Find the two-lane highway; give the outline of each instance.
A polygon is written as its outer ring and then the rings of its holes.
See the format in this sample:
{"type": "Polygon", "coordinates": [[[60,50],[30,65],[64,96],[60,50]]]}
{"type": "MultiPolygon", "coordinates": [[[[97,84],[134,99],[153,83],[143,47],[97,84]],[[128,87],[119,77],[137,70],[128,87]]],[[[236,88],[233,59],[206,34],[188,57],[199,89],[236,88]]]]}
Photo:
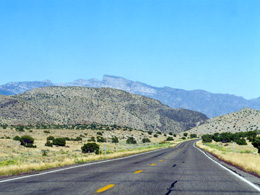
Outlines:
{"type": "Polygon", "coordinates": [[[0,180],[0,194],[93,194],[97,193],[108,194],[127,194],[142,195],[147,194],[151,195],[168,194],[260,194],[258,190],[215,163],[193,146],[194,140],[180,144],[177,148],[170,148],[137,155],[130,157],[102,162],[85,164],[77,167],[52,171],[43,173],[20,177],[12,177],[4,180],[0,180]]]}

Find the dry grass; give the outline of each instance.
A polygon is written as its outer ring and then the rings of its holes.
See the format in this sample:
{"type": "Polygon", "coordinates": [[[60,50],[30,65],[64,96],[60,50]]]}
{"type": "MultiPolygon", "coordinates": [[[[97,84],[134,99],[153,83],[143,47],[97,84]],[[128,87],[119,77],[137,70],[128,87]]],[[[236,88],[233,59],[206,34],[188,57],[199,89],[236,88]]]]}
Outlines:
{"type": "Polygon", "coordinates": [[[249,143],[245,146],[240,146],[236,144],[235,145],[235,151],[233,154],[233,145],[231,144],[227,145],[229,146],[224,146],[224,144],[220,143],[213,142],[212,144],[203,144],[201,140],[195,144],[200,148],[203,149],[215,155],[220,159],[228,162],[243,169],[245,171],[254,173],[260,176],[260,155],[256,153],[257,150],[249,143]]]}
{"type": "Polygon", "coordinates": [[[144,132],[136,131],[124,131],[120,130],[110,131],[103,131],[103,136],[110,141],[106,143],[98,143],[102,152],[106,144],[106,155],[84,154],[81,152],[81,148],[86,141],[92,136],[96,137],[98,130],[54,130],[47,130],[51,133],[44,133],[44,130],[39,130],[35,129],[31,130],[27,130],[24,132],[18,132],[13,129],[0,129],[0,137],[10,137],[11,139],[0,139],[0,176],[9,175],[13,175],[28,172],[44,170],[57,167],[61,167],[74,164],[92,161],[115,158],[121,157],[144,152],[167,147],[173,147],[182,141],[176,141],[169,143],[157,145],[159,142],[163,141],[167,138],[162,135],[158,135],[158,139],[151,136],[144,132]],[[66,147],[45,147],[46,139],[49,135],[56,137],[64,137],[75,138],[83,134],[84,136],[82,141],[67,141],[66,147]],[[26,148],[20,145],[20,142],[12,140],[12,138],[17,135],[20,136],[29,135],[35,138],[35,144],[38,148],[26,148]],[[126,139],[130,136],[135,137],[139,144],[126,144],[126,139]],[[144,144],[140,143],[143,137],[148,137],[154,143],[144,144]],[[117,144],[111,143],[112,136],[117,136],[120,142],[117,144]],[[45,151],[48,156],[42,156],[45,151]]]}

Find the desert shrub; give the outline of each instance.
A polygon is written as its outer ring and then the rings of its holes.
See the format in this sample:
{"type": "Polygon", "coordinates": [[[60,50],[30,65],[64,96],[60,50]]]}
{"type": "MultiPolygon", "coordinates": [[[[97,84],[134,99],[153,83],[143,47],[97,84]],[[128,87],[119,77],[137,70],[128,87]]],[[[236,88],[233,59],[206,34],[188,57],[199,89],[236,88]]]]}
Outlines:
{"type": "Polygon", "coordinates": [[[118,137],[114,136],[113,138],[112,136],[112,143],[119,143],[118,137]]]}
{"type": "Polygon", "coordinates": [[[91,152],[89,153],[95,152],[97,155],[99,152],[99,145],[95,143],[89,143],[85,144],[81,147],[82,153],[86,153],[91,152]]]}
{"type": "Polygon", "coordinates": [[[48,135],[47,140],[53,140],[56,139],[52,136],[49,136],[48,135]]]}
{"type": "Polygon", "coordinates": [[[176,134],[173,134],[174,137],[176,137],[176,134]]]}
{"type": "Polygon", "coordinates": [[[235,142],[239,145],[247,145],[247,143],[245,139],[243,138],[241,139],[236,139],[235,142]]]}
{"type": "Polygon", "coordinates": [[[183,133],[183,136],[186,137],[187,137],[188,133],[183,133]]]}
{"type": "Polygon", "coordinates": [[[143,138],[142,141],[142,143],[146,143],[151,142],[149,138],[143,138]]]}
{"type": "Polygon", "coordinates": [[[68,141],[82,141],[82,137],[78,136],[80,137],[73,138],[75,139],[72,138],[68,141]]]}
{"type": "Polygon", "coordinates": [[[158,131],[157,134],[162,134],[162,132],[158,131]]]}
{"type": "Polygon", "coordinates": [[[197,138],[197,135],[195,134],[190,134],[190,138],[197,138]]]}
{"type": "Polygon", "coordinates": [[[97,132],[97,136],[98,135],[102,136],[102,132],[97,132]]]}
{"type": "Polygon", "coordinates": [[[203,142],[205,143],[212,142],[212,135],[206,134],[207,135],[202,135],[202,137],[201,137],[203,142]]]}
{"type": "Polygon", "coordinates": [[[185,137],[180,138],[183,140],[184,140],[187,138],[185,137]]]}
{"type": "Polygon", "coordinates": [[[150,135],[152,135],[152,131],[150,131],[146,132],[150,135]]]}
{"type": "Polygon", "coordinates": [[[158,136],[159,135],[155,134],[152,136],[157,138],[158,136]]]}
{"type": "Polygon", "coordinates": [[[47,134],[51,132],[47,130],[44,130],[44,134],[45,133],[47,134]]]}
{"type": "Polygon", "coordinates": [[[20,126],[16,127],[16,130],[22,132],[24,132],[24,126],[20,126]]]}
{"type": "Polygon", "coordinates": [[[171,132],[169,132],[169,135],[173,135],[173,133],[171,132]]]}
{"type": "Polygon", "coordinates": [[[104,137],[100,136],[97,137],[97,142],[106,142],[106,139],[104,137]]]}
{"type": "Polygon", "coordinates": [[[53,143],[49,140],[47,140],[47,143],[46,141],[45,146],[49,147],[53,147],[53,143]]]}
{"type": "Polygon", "coordinates": [[[87,141],[92,142],[96,142],[95,137],[92,137],[87,141]]]}
{"type": "Polygon", "coordinates": [[[13,139],[13,140],[20,141],[21,138],[19,136],[15,136],[13,139]]]}
{"type": "Polygon", "coordinates": [[[64,138],[57,138],[53,140],[53,145],[61,146],[65,146],[66,144],[66,139],[64,138]]]}
{"type": "Polygon", "coordinates": [[[26,146],[24,147],[36,148],[36,147],[34,144],[33,146],[34,140],[35,139],[30,136],[26,135],[22,136],[20,139],[21,145],[26,146]]]}
{"type": "Polygon", "coordinates": [[[255,138],[252,142],[252,145],[256,148],[258,149],[258,153],[260,153],[260,137],[255,138]]]}
{"type": "Polygon", "coordinates": [[[137,142],[134,137],[129,137],[126,141],[127,144],[136,144],[137,142]]]}
{"type": "Polygon", "coordinates": [[[173,137],[167,137],[166,141],[173,141],[174,140],[173,137]]]}

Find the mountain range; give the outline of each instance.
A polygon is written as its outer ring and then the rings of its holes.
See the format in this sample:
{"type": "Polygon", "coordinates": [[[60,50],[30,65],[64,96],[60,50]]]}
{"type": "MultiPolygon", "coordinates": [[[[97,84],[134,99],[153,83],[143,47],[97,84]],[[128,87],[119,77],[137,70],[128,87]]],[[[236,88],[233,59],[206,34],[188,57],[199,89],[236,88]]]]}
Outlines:
{"type": "Polygon", "coordinates": [[[159,101],[154,99],[126,92],[122,90],[107,88],[70,87],[46,87],[42,88],[37,88],[21,94],[12,96],[6,96],[0,95],[0,124],[18,125],[53,124],[90,124],[95,123],[109,125],[115,124],[121,126],[127,126],[135,129],[164,131],[178,133],[187,130],[204,123],[208,119],[204,114],[197,112],[184,109],[173,109],[163,104],[159,101]]]}
{"type": "Polygon", "coordinates": [[[82,80],[84,79],[77,80],[72,82],[55,84],[48,80],[44,81],[26,82],[13,82],[5,84],[0,86],[0,94],[5,95],[12,95],[19,94],[32,89],[41,87],[52,86],[71,86],[92,87],[99,88],[106,87],[124,90],[124,91],[156,99],[169,106],[173,108],[183,108],[196,111],[201,112],[205,114],[210,118],[230,113],[235,112],[245,107],[260,110],[260,98],[248,100],[242,97],[237,96],[228,94],[218,94],[212,93],[202,90],[189,90],[177,89],[169,87],[154,87],[140,82],[136,82],[120,77],[105,75],[101,81],[96,79],[82,80]]]}

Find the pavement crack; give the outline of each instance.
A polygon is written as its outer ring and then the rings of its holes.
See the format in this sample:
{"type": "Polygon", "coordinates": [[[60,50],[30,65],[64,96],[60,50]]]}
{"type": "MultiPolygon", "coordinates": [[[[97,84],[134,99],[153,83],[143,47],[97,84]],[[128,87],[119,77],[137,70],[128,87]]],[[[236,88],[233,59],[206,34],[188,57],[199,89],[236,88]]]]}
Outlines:
{"type": "Polygon", "coordinates": [[[169,195],[173,190],[174,187],[177,182],[177,180],[175,181],[171,184],[170,188],[166,189],[169,191],[164,195],[169,195]]]}

